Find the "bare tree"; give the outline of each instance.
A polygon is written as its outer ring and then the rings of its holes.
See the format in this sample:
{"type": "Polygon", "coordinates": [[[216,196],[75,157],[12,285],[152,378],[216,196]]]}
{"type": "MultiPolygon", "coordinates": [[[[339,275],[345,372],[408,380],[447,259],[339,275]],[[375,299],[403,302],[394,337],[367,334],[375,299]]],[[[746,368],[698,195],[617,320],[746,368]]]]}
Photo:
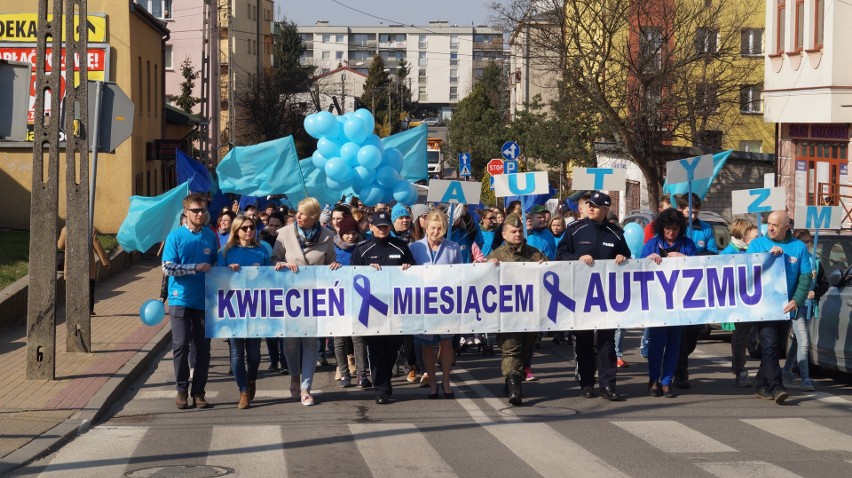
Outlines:
{"type": "Polygon", "coordinates": [[[719,147],[719,131],[730,128],[736,120],[740,88],[754,84],[754,65],[740,59],[741,30],[763,3],[735,0],[505,0],[491,2],[495,22],[514,31],[520,24],[528,33],[530,62],[561,79],[563,87],[584,98],[596,112],[600,128],[642,172],[646,180],[652,208],[656,208],[665,172],[665,155],[660,155],[660,147],[680,139],[695,145],[719,147]]]}

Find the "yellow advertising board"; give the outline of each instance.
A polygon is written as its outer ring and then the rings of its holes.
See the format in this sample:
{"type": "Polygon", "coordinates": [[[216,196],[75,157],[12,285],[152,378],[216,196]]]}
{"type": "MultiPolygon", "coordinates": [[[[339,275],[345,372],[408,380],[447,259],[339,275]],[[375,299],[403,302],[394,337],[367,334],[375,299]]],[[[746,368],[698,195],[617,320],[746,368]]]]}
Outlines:
{"type": "MultiPolygon", "coordinates": [[[[0,13],[0,42],[36,43],[37,39],[37,25],[38,15],[35,13],[0,13]]],[[[107,42],[107,19],[105,15],[88,15],[86,18],[86,29],[88,32],[88,42],[93,43],[103,43],[107,42]]],[[[75,27],[79,25],[79,17],[75,17],[75,27]]],[[[48,21],[52,20],[52,15],[48,15],[48,21]]],[[[63,20],[62,27],[64,31],[65,25],[63,20]]]]}

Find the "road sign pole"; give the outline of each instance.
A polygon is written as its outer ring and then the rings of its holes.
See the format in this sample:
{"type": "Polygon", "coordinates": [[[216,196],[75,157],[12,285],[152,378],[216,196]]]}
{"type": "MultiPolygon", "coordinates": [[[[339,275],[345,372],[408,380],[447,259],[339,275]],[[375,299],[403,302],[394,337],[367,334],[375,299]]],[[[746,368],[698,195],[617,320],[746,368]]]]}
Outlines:
{"type": "Polygon", "coordinates": [[[101,104],[103,85],[103,81],[95,81],[95,86],[94,111],[89,114],[94,114],[92,131],[90,132],[91,138],[92,164],[90,178],[89,201],[89,236],[91,239],[94,228],[93,227],[95,201],[95,195],[99,142],[99,133],[101,114],[101,104]]]}

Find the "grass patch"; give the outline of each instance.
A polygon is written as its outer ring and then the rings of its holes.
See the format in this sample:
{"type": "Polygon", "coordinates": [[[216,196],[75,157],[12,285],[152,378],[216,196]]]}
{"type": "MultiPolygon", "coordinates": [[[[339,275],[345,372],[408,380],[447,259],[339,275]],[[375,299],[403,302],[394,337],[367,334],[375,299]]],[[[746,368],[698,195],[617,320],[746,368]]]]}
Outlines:
{"type": "Polygon", "coordinates": [[[98,234],[98,237],[105,250],[108,252],[115,250],[118,246],[117,240],[115,235],[103,234],[98,234]]]}
{"type": "Polygon", "coordinates": [[[28,261],[29,233],[24,231],[0,231],[0,289],[3,289],[24,276],[28,273],[28,261]]]}

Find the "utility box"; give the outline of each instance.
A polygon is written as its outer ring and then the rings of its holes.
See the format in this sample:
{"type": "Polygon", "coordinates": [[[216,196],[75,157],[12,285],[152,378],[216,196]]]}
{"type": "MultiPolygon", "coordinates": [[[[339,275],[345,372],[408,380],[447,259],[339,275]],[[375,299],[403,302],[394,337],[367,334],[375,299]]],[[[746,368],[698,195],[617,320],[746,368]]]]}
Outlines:
{"type": "Polygon", "coordinates": [[[31,80],[31,65],[28,63],[0,60],[0,140],[15,141],[25,141],[27,132],[27,119],[29,103],[29,88],[31,80]]]}

